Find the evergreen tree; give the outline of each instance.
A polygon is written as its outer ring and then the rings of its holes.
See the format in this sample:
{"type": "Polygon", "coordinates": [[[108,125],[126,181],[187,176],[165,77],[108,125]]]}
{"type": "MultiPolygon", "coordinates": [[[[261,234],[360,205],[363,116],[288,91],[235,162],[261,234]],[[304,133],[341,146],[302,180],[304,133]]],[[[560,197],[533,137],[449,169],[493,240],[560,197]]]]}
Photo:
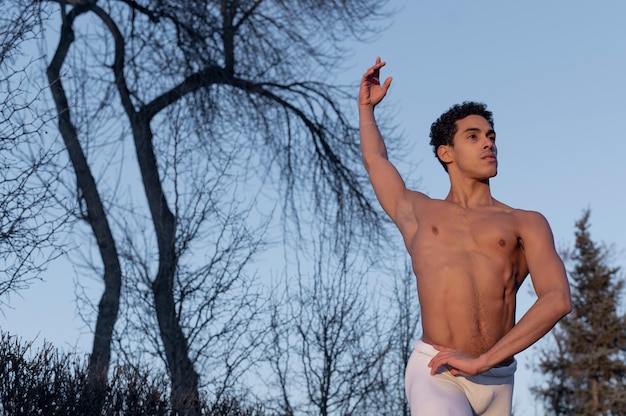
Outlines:
{"type": "Polygon", "coordinates": [[[562,319],[553,332],[557,347],[543,351],[537,367],[547,376],[545,382],[533,389],[534,394],[545,402],[550,415],[626,415],[626,317],[618,311],[620,297],[624,283],[618,267],[610,267],[608,263],[608,251],[606,247],[595,243],[591,238],[589,230],[590,211],[586,210],[576,225],[576,238],[575,249],[571,257],[575,266],[569,273],[572,290],[573,312],[562,319]]]}

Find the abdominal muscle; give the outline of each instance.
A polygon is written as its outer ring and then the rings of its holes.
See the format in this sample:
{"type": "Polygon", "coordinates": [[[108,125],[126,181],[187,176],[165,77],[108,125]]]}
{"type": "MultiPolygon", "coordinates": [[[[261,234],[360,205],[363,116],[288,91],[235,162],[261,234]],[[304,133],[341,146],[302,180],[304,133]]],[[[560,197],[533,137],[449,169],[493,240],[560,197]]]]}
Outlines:
{"type": "Polygon", "coordinates": [[[424,342],[462,350],[470,354],[478,356],[489,349],[515,325],[515,296],[517,288],[513,267],[500,259],[491,258],[483,253],[461,252],[451,254],[450,249],[441,247],[437,250],[425,250],[413,258],[413,265],[417,281],[423,331],[422,338],[424,342]],[[441,256],[443,249],[447,255],[441,256]]]}

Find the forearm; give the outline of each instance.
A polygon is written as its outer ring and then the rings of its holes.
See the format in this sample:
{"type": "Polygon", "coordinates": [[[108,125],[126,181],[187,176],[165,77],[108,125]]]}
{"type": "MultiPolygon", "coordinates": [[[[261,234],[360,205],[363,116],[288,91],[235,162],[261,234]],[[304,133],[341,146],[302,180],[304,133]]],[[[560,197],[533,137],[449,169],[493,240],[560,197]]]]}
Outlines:
{"type": "Polygon", "coordinates": [[[373,106],[369,105],[359,105],[359,117],[360,139],[360,144],[362,152],[364,164],[368,168],[368,161],[372,158],[381,157],[387,160],[387,150],[382,136],[378,127],[375,119],[373,106]]]}
{"type": "Polygon", "coordinates": [[[541,296],[524,315],[514,327],[491,348],[479,357],[483,363],[484,371],[495,366],[510,357],[511,357],[532,345],[550,331],[558,321],[570,311],[571,307],[569,297],[564,293],[555,291],[541,296]]]}

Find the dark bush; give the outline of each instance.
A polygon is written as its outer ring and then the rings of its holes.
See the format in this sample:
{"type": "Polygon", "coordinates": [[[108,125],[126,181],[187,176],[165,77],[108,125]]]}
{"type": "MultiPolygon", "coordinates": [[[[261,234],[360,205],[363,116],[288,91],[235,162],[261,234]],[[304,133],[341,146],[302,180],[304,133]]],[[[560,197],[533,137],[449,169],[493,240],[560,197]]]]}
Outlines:
{"type": "Polygon", "coordinates": [[[262,416],[267,415],[261,405],[254,405],[252,406],[244,405],[241,400],[234,397],[230,397],[223,399],[213,405],[209,414],[223,416],[262,416]]]}
{"type": "MultiPolygon", "coordinates": [[[[23,343],[15,337],[1,332],[0,337],[0,415],[5,416],[119,416],[172,416],[169,400],[169,384],[164,374],[151,374],[133,367],[118,367],[114,369],[107,385],[99,388],[89,385],[87,377],[87,359],[68,353],[61,353],[50,344],[45,344],[40,350],[34,350],[31,343],[23,343]]],[[[213,402],[207,401],[203,404],[206,415],[225,416],[262,416],[266,415],[261,405],[248,405],[233,395],[213,402]]]]}

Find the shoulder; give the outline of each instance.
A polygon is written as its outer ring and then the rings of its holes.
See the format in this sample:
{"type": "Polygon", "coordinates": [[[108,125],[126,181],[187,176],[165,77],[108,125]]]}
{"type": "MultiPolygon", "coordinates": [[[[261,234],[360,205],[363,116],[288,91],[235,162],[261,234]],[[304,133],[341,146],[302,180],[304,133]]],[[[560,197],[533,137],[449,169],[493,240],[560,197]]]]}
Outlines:
{"type": "Polygon", "coordinates": [[[535,236],[542,238],[548,236],[551,238],[552,233],[548,222],[544,215],[537,211],[515,208],[509,206],[498,201],[497,201],[497,209],[506,214],[510,219],[517,232],[519,237],[524,238],[531,238],[535,236]]]}
{"type": "Polygon", "coordinates": [[[549,227],[548,222],[544,215],[539,212],[530,210],[516,209],[512,209],[511,213],[514,217],[518,226],[522,228],[549,227]]]}
{"type": "Polygon", "coordinates": [[[548,223],[546,219],[540,212],[512,207],[497,200],[494,200],[496,205],[496,209],[508,215],[510,215],[519,227],[529,226],[531,227],[538,226],[547,225],[548,223]]]}
{"type": "Polygon", "coordinates": [[[531,242],[542,246],[546,244],[553,245],[553,235],[549,224],[545,216],[539,212],[530,210],[517,209],[513,209],[512,212],[519,237],[526,243],[531,242]]]}
{"type": "Polygon", "coordinates": [[[430,197],[423,193],[419,191],[407,189],[406,194],[408,200],[412,202],[419,202],[438,201],[435,199],[431,199],[430,197]]]}
{"type": "Polygon", "coordinates": [[[495,210],[507,216],[519,228],[530,228],[547,226],[548,224],[547,220],[540,212],[529,210],[514,208],[499,201],[495,200],[495,210]]]}

